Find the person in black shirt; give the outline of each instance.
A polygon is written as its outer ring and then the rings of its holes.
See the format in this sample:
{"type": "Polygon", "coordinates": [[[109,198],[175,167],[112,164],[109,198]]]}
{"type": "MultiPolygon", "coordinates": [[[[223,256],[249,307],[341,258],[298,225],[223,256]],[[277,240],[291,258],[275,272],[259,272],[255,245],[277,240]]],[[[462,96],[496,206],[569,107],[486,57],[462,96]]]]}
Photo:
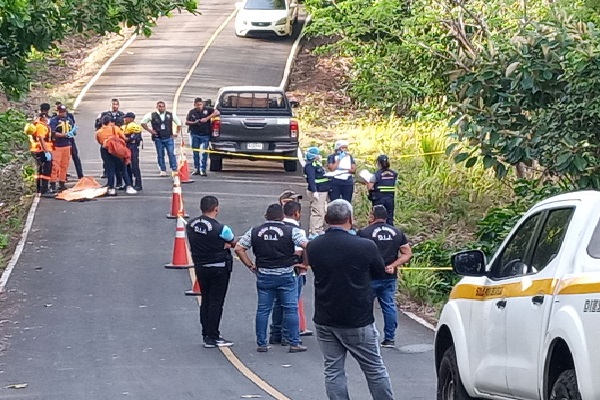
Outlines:
{"type": "Polygon", "coordinates": [[[219,327],[222,315],[223,307],[232,269],[232,257],[230,248],[235,246],[235,238],[231,228],[218,222],[216,218],[219,212],[219,206],[218,199],[213,196],[205,196],[201,199],[200,206],[202,215],[188,222],[186,226],[186,232],[190,247],[196,275],[202,290],[202,299],[200,311],[200,317],[204,347],[208,348],[233,346],[233,342],[224,339],[220,336],[219,327]]]}
{"type": "Polygon", "coordinates": [[[193,175],[207,176],[206,172],[208,153],[204,152],[209,146],[211,131],[211,118],[220,115],[219,111],[206,106],[201,98],[194,99],[194,108],[188,112],[185,123],[189,128],[191,139],[191,144],[193,151],[194,168],[195,168],[193,175]],[[201,163],[200,160],[200,152],[202,151],[201,163]]]}
{"type": "Polygon", "coordinates": [[[369,226],[358,231],[357,235],[372,240],[377,246],[386,266],[385,273],[374,276],[372,282],[373,296],[377,298],[382,310],[384,321],[384,339],[380,346],[384,347],[395,347],[395,333],[398,323],[398,317],[395,299],[397,284],[398,267],[408,262],[412,256],[412,251],[407,239],[402,231],[387,223],[388,213],[384,205],[375,205],[369,216],[369,226]]]}
{"type": "Polygon", "coordinates": [[[315,311],[314,318],[319,344],[324,356],[326,393],[329,399],[349,399],[344,363],[347,351],[357,360],[366,377],[371,395],[374,399],[381,400],[393,399],[393,395],[390,378],[382,359],[378,340],[379,334],[374,325],[373,304],[371,282],[373,278],[385,273],[385,264],[375,245],[372,241],[348,233],[352,226],[352,206],[347,200],[337,199],[328,204],[325,219],[330,228],[324,234],[309,242],[306,249],[307,260],[314,273],[315,297],[315,311]]]}

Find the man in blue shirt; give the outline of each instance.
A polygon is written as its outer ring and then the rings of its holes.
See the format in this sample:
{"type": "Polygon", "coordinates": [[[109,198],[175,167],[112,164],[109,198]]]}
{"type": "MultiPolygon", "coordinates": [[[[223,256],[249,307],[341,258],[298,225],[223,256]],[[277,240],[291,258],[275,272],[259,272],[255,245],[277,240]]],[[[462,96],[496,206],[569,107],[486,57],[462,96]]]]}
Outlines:
{"type": "Polygon", "coordinates": [[[233,346],[233,342],[226,340],[220,336],[219,327],[222,315],[223,307],[232,269],[232,257],[230,248],[235,246],[235,238],[231,228],[218,222],[216,218],[219,212],[219,203],[217,198],[213,196],[205,196],[201,199],[200,206],[202,215],[188,222],[186,229],[187,237],[189,242],[196,275],[202,291],[202,300],[200,310],[200,317],[204,347],[208,348],[233,346]]]}

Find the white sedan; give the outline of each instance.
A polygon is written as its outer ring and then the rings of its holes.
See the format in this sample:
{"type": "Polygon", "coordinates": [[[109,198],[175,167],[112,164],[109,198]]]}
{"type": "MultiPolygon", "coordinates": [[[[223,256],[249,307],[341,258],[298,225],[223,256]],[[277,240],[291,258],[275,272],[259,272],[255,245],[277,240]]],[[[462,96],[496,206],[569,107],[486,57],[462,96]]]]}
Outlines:
{"type": "Polygon", "coordinates": [[[293,28],[298,18],[298,4],[293,0],[246,0],[235,4],[238,10],[235,22],[235,32],[237,36],[246,36],[253,33],[272,32],[279,36],[291,36],[293,32],[293,28]]]}

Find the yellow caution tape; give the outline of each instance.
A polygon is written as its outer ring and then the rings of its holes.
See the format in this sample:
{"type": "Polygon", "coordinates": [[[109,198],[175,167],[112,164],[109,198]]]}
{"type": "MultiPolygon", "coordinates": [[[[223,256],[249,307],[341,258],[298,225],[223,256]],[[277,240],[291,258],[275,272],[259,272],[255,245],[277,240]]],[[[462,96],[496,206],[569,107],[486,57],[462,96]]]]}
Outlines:
{"type": "Polygon", "coordinates": [[[196,152],[214,154],[220,154],[230,156],[248,158],[252,158],[272,160],[298,160],[298,157],[281,156],[271,155],[261,155],[242,153],[238,153],[205,149],[197,149],[191,148],[192,151],[196,152]]]}

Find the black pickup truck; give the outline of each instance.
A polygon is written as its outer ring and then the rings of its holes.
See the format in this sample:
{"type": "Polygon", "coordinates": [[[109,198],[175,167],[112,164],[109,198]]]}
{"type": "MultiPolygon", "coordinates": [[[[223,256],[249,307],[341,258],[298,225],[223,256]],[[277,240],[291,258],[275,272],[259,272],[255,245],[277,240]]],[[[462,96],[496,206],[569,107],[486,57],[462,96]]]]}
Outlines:
{"type": "MultiPolygon", "coordinates": [[[[211,149],[229,154],[215,153],[210,153],[210,171],[222,171],[223,158],[245,158],[251,160],[257,160],[259,155],[297,157],[299,144],[299,127],[298,120],[293,117],[292,107],[298,106],[297,102],[289,101],[282,89],[278,87],[262,86],[230,86],[220,88],[217,96],[216,107],[220,112],[220,116],[213,119],[212,126],[211,149]],[[232,153],[244,154],[249,156],[236,156],[232,153]]],[[[298,167],[298,159],[285,159],[283,163],[285,170],[291,172],[296,171],[298,167]]]]}

